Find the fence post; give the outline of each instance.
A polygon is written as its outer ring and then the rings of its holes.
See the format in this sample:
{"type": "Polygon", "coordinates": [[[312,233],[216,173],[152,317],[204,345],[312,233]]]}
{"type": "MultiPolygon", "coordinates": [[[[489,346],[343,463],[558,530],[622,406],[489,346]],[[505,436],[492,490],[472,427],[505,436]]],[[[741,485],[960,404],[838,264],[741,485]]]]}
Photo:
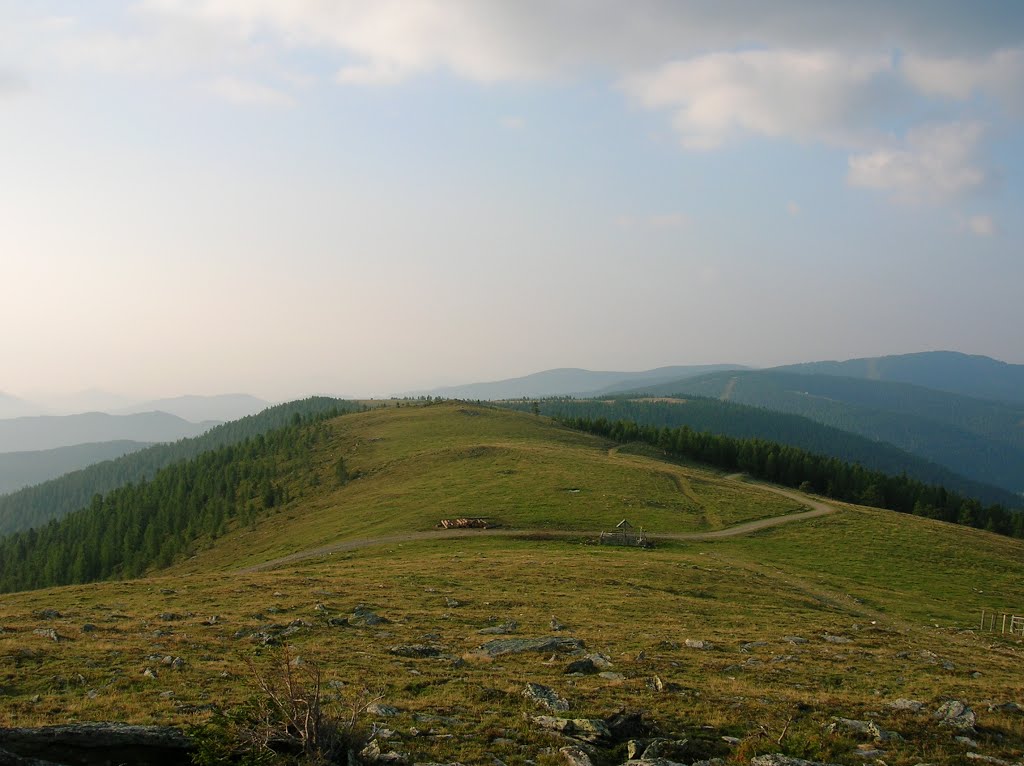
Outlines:
{"type": "Polygon", "coordinates": [[[984,607],[981,611],[981,621],[980,630],[984,631],[985,623],[985,610],[984,607]]]}

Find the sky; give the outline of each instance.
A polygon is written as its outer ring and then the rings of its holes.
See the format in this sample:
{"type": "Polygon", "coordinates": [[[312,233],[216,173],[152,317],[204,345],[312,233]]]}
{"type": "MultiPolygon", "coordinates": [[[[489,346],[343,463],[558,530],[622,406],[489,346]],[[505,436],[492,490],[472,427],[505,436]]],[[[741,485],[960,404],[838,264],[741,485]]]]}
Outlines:
{"type": "Polygon", "coordinates": [[[638,370],[673,364],[738,363],[758,366],[951,348],[1024,364],[1024,3],[1006,2],[647,0],[133,0],[0,0],[0,391],[32,399],[93,388],[142,398],[244,391],[275,401],[319,392],[366,396],[515,376],[555,367],[638,370]]]}

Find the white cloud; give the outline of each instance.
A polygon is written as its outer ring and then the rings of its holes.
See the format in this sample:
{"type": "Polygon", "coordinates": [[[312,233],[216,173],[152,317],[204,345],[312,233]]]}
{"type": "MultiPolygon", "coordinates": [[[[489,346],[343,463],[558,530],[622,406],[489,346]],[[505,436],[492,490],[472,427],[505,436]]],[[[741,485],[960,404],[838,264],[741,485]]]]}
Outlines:
{"type": "Polygon", "coordinates": [[[982,93],[1008,104],[1014,108],[1024,108],[1024,48],[1006,48],[981,57],[944,57],[908,56],[903,65],[903,70],[908,81],[922,93],[960,100],[968,99],[976,93],[982,93]]]}
{"type": "Polygon", "coordinates": [[[691,149],[711,149],[746,133],[770,137],[790,137],[848,143],[855,142],[862,123],[881,103],[882,78],[892,71],[888,57],[879,56],[848,57],[828,51],[761,50],[717,53],[670,63],[650,72],[625,78],[621,86],[645,107],[673,109],[673,124],[684,146],[691,149]]]}
{"type": "Polygon", "coordinates": [[[882,149],[850,157],[848,163],[848,182],[854,186],[891,192],[896,199],[912,202],[942,201],[977,190],[990,180],[988,172],[981,166],[978,154],[978,144],[986,127],[978,122],[955,122],[953,123],[922,126],[909,131],[902,147],[882,149]]]}
{"type": "Polygon", "coordinates": [[[240,106],[275,107],[287,107],[293,105],[293,99],[286,93],[260,83],[227,76],[218,78],[211,83],[209,87],[211,92],[229,102],[240,106]]]}
{"type": "Polygon", "coordinates": [[[340,52],[356,59],[345,66],[345,81],[388,83],[434,69],[446,69],[467,79],[483,82],[555,76],[579,67],[618,71],[636,70],[714,50],[736,50],[753,46],[802,49],[812,46],[839,51],[901,49],[924,51],[950,48],[950,29],[956,30],[956,51],[987,51],[1019,41],[1024,35],[1020,14],[1006,14],[1002,24],[994,24],[971,7],[935,9],[931,3],[893,3],[889,0],[861,0],[857,3],[820,2],[809,13],[806,0],[774,0],[769,14],[754,0],[723,0],[713,3],[682,3],[669,0],[588,0],[585,4],[575,0],[331,0],[143,0],[140,6],[156,17],[189,21],[216,28],[233,38],[260,39],[271,37],[290,47],[314,46],[340,52]]]}

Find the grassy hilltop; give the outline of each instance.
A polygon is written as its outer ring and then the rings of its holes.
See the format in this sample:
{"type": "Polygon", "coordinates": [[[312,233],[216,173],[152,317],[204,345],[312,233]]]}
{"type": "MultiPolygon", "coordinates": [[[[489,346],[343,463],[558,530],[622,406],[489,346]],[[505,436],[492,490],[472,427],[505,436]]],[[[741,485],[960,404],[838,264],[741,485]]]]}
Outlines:
{"type": "MultiPolygon", "coordinates": [[[[328,705],[375,697],[398,710],[361,714],[357,728],[367,735],[375,722],[393,734],[376,738],[382,751],[398,751],[411,762],[563,765],[566,739],[543,729],[533,716],[600,719],[622,709],[642,712],[648,735],[688,741],[685,763],[714,756],[745,765],[755,754],[780,752],[835,763],[960,764],[971,751],[1013,762],[1024,754],[1024,716],[1006,702],[1022,702],[1021,641],[974,630],[981,608],[1024,612],[1024,543],[982,532],[900,514],[832,503],[836,512],[719,540],[669,540],[650,550],[598,547],[584,533],[614,526],[623,516],[657,534],[712,531],[804,510],[794,497],[695,467],[668,463],[528,415],[458,404],[383,409],[335,418],[286,492],[288,500],[200,547],[194,556],[143,579],[0,595],[0,726],[26,726],[77,720],[118,720],[191,726],[209,719],[212,707],[236,707],[258,692],[247,660],[266,671],[287,645],[297,667],[322,669],[328,705]],[[583,676],[565,674],[574,657],[545,652],[483,657],[475,650],[492,639],[549,637],[575,638],[611,663],[583,676]],[[487,516],[519,535],[424,539],[441,517],[487,516]],[[974,731],[939,726],[933,713],[950,698],[966,701],[978,716],[974,731]],[[569,712],[544,711],[521,694],[527,681],[548,685],[571,703],[569,712]],[[848,729],[826,730],[835,717],[870,721],[903,737],[877,743],[848,729]],[[332,544],[339,549],[256,572],[253,565],[332,544]],[[390,621],[377,625],[349,624],[359,604],[390,621]],[[390,542],[344,550],[342,543],[382,537],[390,542]],[[922,702],[921,711],[892,707],[900,699],[922,702]],[[508,635],[479,633],[505,624],[508,635]],[[339,458],[349,479],[338,480],[339,458]]],[[[626,761],[625,741],[594,748],[595,765],[626,761]]]]}

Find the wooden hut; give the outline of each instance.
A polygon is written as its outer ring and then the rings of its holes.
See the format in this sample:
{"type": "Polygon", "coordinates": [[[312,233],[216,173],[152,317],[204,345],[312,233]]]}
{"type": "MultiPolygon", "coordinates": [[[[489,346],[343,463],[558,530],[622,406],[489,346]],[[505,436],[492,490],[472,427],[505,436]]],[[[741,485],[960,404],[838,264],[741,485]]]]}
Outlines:
{"type": "Polygon", "coordinates": [[[636,529],[628,520],[622,519],[613,531],[602,532],[599,539],[600,544],[640,547],[646,547],[649,545],[648,540],[642,528],[636,529]]]}

